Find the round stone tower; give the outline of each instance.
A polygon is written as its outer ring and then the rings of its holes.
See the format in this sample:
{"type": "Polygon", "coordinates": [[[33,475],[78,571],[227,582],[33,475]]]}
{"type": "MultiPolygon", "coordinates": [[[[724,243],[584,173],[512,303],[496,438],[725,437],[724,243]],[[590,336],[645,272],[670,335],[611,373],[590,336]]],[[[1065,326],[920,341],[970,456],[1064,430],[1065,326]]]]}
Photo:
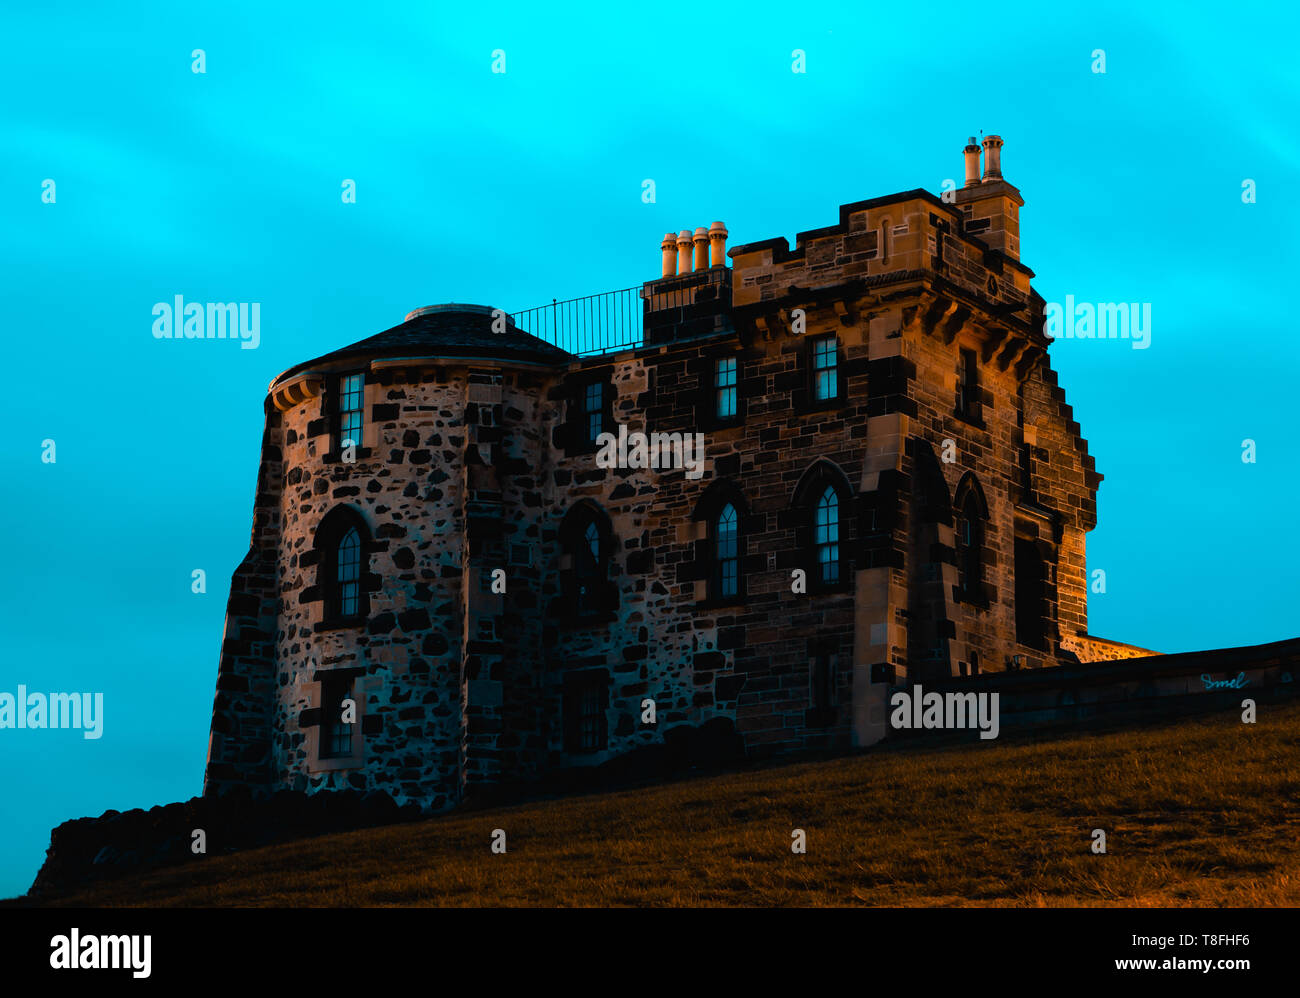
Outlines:
{"type": "Polygon", "coordinates": [[[545,728],[537,665],[541,614],[511,614],[502,599],[507,583],[516,609],[540,605],[536,482],[548,464],[548,389],[572,356],[515,327],[507,313],[481,305],[447,304],[417,309],[391,329],[287,370],[269,385],[251,549],[234,575],[227,613],[205,784],[207,793],[235,784],[266,789],[374,789],[437,810],[502,774],[524,779],[544,762],[545,728]]]}

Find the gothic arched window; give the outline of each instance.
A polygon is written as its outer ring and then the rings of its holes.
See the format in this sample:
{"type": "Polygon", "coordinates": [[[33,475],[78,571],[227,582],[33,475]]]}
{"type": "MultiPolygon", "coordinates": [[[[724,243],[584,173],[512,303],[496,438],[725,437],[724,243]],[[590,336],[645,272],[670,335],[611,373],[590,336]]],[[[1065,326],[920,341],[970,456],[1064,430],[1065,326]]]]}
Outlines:
{"type": "Polygon", "coordinates": [[[731,503],[727,503],[720,512],[715,522],[714,541],[714,557],[717,591],[720,597],[735,597],[739,591],[739,517],[735,508],[731,503]]]}
{"type": "Polygon", "coordinates": [[[358,512],[342,505],[332,510],[323,518],[316,531],[313,556],[318,565],[316,594],[323,604],[323,624],[328,627],[359,624],[369,613],[368,592],[377,588],[377,580],[368,575],[368,528],[358,512]]]}
{"type": "Polygon", "coordinates": [[[360,579],[361,543],[358,531],[354,527],[348,529],[339,543],[336,555],[336,577],[339,615],[346,617],[357,615],[360,601],[360,579]]]}
{"type": "Polygon", "coordinates": [[[749,532],[755,529],[749,508],[742,493],[729,480],[719,479],[707,488],[696,505],[691,518],[701,525],[695,544],[695,563],[693,577],[706,585],[700,599],[717,604],[738,604],[746,598],[746,549],[749,532]]]}
{"type": "Polygon", "coordinates": [[[792,501],[795,528],[795,539],[809,592],[840,589],[849,585],[852,579],[852,548],[854,525],[852,515],[852,489],[847,478],[839,467],[828,461],[816,461],[804,474],[795,489],[792,501]]]}
{"type": "Polygon", "coordinates": [[[611,528],[603,513],[594,504],[584,501],[569,511],[560,527],[561,552],[568,568],[563,572],[565,602],[570,615],[579,619],[596,617],[612,610],[616,600],[616,593],[610,581],[610,565],[614,550],[614,540],[611,528]]]}
{"type": "Polygon", "coordinates": [[[988,506],[978,482],[969,471],[959,483],[955,494],[957,563],[958,571],[958,596],[964,602],[985,606],[989,602],[984,583],[984,566],[986,557],[988,506]]]}
{"type": "Polygon", "coordinates": [[[962,591],[965,596],[974,597],[982,582],[983,568],[982,563],[983,531],[973,495],[969,495],[960,512],[958,524],[959,578],[962,591]]]}
{"type": "Polygon", "coordinates": [[[598,607],[598,599],[602,574],[603,556],[599,531],[594,521],[589,521],[586,526],[575,557],[575,569],[577,581],[576,598],[576,608],[579,615],[584,616],[595,612],[598,607]]]}
{"type": "Polygon", "coordinates": [[[814,541],[817,553],[818,579],[823,584],[829,585],[840,582],[839,505],[839,498],[833,486],[828,485],[819,498],[815,512],[814,541]]]}

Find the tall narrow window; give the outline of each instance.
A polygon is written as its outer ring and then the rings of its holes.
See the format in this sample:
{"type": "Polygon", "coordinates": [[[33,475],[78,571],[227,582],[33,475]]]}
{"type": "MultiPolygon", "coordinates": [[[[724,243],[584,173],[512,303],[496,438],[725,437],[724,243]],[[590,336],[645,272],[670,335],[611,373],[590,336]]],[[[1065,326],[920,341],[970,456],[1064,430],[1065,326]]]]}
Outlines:
{"type": "Polygon", "coordinates": [[[599,531],[594,521],[586,525],[576,556],[577,590],[577,611],[579,615],[591,614],[597,609],[600,582],[601,546],[599,531]]]}
{"type": "Polygon", "coordinates": [[[351,697],[351,680],[342,681],[325,678],[321,685],[321,713],[319,743],[319,755],[321,759],[344,758],[352,754],[353,724],[343,722],[344,701],[351,697]]]}
{"type": "Polygon", "coordinates": [[[339,384],[339,429],[338,450],[354,445],[359,449],[362,445],[364,377],[361,373],[341,377],[339,384]]]}
{"type": "Polygon", "coordinates": [[[716,388],[716,415],[719,420],[731,420],[737,417],[737,358],[731,357],[718,360],[716,364],[715,384],[716,388]]]}
{"type": "Polygon", "coordinates": [[[832,584],[839,581],[839,507],[838,496],[833,486],[827,486],[817,503],[815,514],[815,542],[821,581],[826,584],[832,584]]]}
{"type": "Polygon", "coordinates": [[[977,354],[974,350],[961,349],[958,374],[956,409],[958,414],[964,418],[978,418],[978,371],[977,354]]]}
{"type": "Polygon", "coordinates": [[[834,399],[838,396],[837,362],[837,339],[833,336],[818,338],[813,344],[813,393],[815,401],[824,401],[834,399]]]}
{"type": "Polygon", "coordinates": [[[617,538],[613,535],[608,518],[593,502],[583,500],[570,509],[560,524],[558,534],[561,573],[555,613],[568,625],[589,626],[599,618],[608,618],[618,605],[618,591],[611,579],[613,558],[618,546],[617,538]]]}
{"type": "Polygon", "coordinates": [[[599,689],[592,686],[584,689],[581,698],[580,707],[578,740],[580,749],[584,751],[592,751],[601,747],[601,717],[603,705],[599,689]]]}
{"type": "Polygon", "coordinates": [[[360,536],[356,528],[352,527],[345,532],[339,543],[336,560],[337,572],[337,580],[338,616],[349,617],[358,615],[360,611],[360,588],[361,546],[360,536]]]}
{"type": "Polygon", "coordinates": [[[961,509],[958,528],[960,584],[961,591],[968,600],[978,597],[982,576],[982,557],[983,535],[982,524],[974,494],[968,494],[961,509]]]}
{"type": "Polygon", "coordinates": [[[584,396],[584,412],[586,416],[586,428],[588,440],[594,443],[604,430],[603,404],[604,386],[603,382],[594,382],[586,386],[584,396]]]}
{"type": "Polygon", "coordinates": [[[738,595],[739,583],[739,554],[738,515],[734,506],[729,503],[721,510],[716,522],[715,543],[715,562],[717,573],[717,594],[722,597],[732,597],[738,595]]]}
{"type": "Polygon", "coordinates": [[[608,704],[608,675],[599,669],[568,675],[565,681],[563,720],[566,751],[573,753],[590,753],[600,751],[606,747],[608,739],[606,715],[608,704]]]}
{"type": "Polygon", "coordinates": [[[378,590],[378,580],[370,571],[369,556],[370,534],[364,519],[350,506],[336,506],[327,513],[316,527],[312,550],[303,554],[302,564],[316,565],[315,583],[304,592],[304,599],[310,602],[320,601],[322,619],[316,626],[320,629],[359,627],[369,614],[369,592],[378,590]]]}

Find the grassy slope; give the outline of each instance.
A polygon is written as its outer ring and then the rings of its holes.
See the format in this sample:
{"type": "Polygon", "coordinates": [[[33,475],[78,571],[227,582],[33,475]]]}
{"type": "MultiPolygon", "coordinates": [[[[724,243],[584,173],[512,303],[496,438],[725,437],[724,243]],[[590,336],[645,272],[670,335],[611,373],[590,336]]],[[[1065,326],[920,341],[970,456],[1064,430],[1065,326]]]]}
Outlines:
{"type": "Polygon", "coordinates": [[[545,801],[297,842],[235,855],[200,857],[186,866],[95,887],[60,903],[99,905],[979,905],[1300,905],[1300,703],[1262,710],[1258,725],[1242,725],[1236,713],[1129,731],[878,751],[843,759],[705,778],[598,796],[545,801]],[[500,827],[509,835],[507,855],[489,853],[491,830],[500,827]],[[808,854],[791,854],[791,828],[807,830],[808,854]],[[1107,830],[1108,855],[1090,853],[1091,830],[1107,830]]]}

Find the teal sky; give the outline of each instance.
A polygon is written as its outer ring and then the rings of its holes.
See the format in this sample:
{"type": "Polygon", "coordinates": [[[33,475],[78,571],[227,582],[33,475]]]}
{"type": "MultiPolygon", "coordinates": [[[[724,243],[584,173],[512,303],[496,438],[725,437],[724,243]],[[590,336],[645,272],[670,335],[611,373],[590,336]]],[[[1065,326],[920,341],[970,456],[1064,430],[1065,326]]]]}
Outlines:
{"type": "Polygon", "coordinates": [[[1090,631],[1168,652],[1262,642],[1297,635],[1295,378],[1300,351],[1294,319],[1300,93],[1294,8],[1269,2],[1208,15],[1179,4],[1101,4],[1071,15],[1037,5],[595,5],[564,14],[550,5],[305,5],[289,14],[265,4],[144,5],[131,10],[74,3],[7,12],[1,38],[0,297],[9,363],[0,440],[10,515],[0,587],[0,690],[103,691],[104,737],[93,742],[68,731],[0,731],[0,896],[25,891],[41,862],[51,826],[69,818],[187,798],[200,791],[228,582],[248,544],[265,387],[287,366],[394,325],[413,307],[456,299],[515,309],[637,284],[658,274],[661,234],[724,220],[736,245],[835,223],[839,204],[961,178],[961,145],[980,130],[1004,137],[1003,173],[1023,191],[1022,254],[1046,300],[1152,303],[1152,347],[1138,352],[1123,342],[1059,341],[1052,359],[1104,479],[1088,565],[1107,571],[1108,593],[1091,597],[1090,631]],[[154,340],[151,307],[180,293],[188,300],[261,302],[261,345],[154,340]],[[207,594],[190,593],[194,568],[207,571],[207,594]],[[40,462],[42,440],[56,440],[57,464],[40,462]],[[357,203],[341,203],[342,180],[356,180],[357,203]],[[807,73],[791,73],[792,50],[805,50],[807,73]],[[1242,204],[1244,179],[1256,181],[1258,203],[1242,204]],[[206,74],[190,72],[194,48],[206,52],[206,74]],[[1244,439],[1256,441],[1257,464],[1241,462],[1244,439]],[[656,204],[640,200],[645,178],[656,181],[656,204]],[[56,181],[56,203],[41,203],[44,179],[56,181]],[[506,73],[491,73],[493,50],[505,50],[506,73]],[[1090,71],[1096,48],[1106,51],[1106,74],[1090,71]]]}

